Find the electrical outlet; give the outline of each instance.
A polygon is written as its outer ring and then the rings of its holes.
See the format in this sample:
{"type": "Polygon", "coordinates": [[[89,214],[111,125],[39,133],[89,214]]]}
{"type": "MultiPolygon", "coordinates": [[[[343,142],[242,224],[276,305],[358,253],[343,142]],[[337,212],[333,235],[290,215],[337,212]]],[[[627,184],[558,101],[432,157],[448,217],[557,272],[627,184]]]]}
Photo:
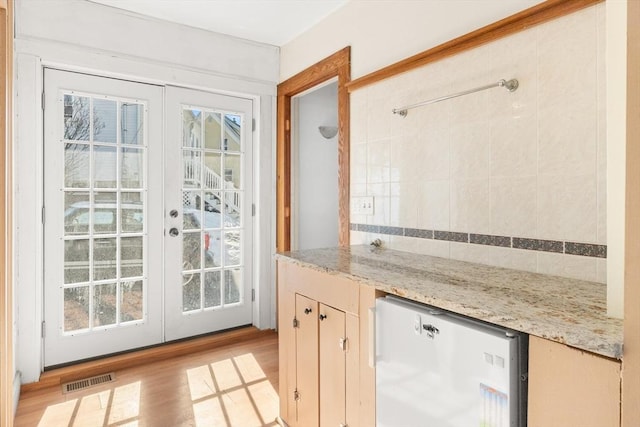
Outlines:
{"type": "Polygon", "coordinates": [[[374,215],[374,196],[365,196],[363,197],[353,197],[351,200],[351,213],[357,215],[374,215]]]}

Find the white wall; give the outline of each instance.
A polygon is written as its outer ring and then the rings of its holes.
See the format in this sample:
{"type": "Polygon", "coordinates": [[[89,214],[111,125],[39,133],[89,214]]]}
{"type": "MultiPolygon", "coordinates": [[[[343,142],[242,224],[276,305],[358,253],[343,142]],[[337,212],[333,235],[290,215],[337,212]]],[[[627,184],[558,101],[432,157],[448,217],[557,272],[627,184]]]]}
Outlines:
{"type": "Polygon", "coordinates": [[[263,45],[136,15],[86,1],[68,0],[51,1],[35,0],[16,1],[16,27],[15,172],[16,294],[18,310],[17,319],[16,364],[24,383],[37,381],[42,365],[42,340],[40,336],[43,304],[42,297],[42,282],[43,270],[41,208],[43,196],[42,112],[41,108],[42,68],[46,66],[163,85],[169,84],[240,96],[254,100],[254,117],[259,118],[254,136],[256,220],[261,232],[255,236],[254,259],[258,259],[254,274],[254,282],[260,303],[254,307],[254,322],[261,327],[273,327],[275,323],[274,265],[273,261],[275,204],[271,196],[275,191],[275,177],[274,123],[276,84],[278,76],[278,48],[263,45]]]}
{"type": "Polygon", "coordinates": [[[626,170],[626,136],[627,40],[627,0],[606,0],[607,30],[606,58],[607,66],[607,103],[606,107],[607,137],[607,168],[608,172],[607,183],[607,223],[608,247],[607,302],[608,314],[622,319],[624,306],[625,244],[625,206],[626,170]]]}
{"type": "Polygon", "coordinates": [[[424,1],[402,0],[352,0],[330,15],[318,24],[281,48],[280,63],[280,81],[283,81],[346,46],[352,46],[351,77],[354,79],[470,32],[542,2],[544,0],[474,0],[456,1],[444,0],[424,1]]]}
{"type": "Polygon", "coordinates": [[[297,98],[298,112],[294,124],[297,128],[297,148],[298,158],[296,184],[298,196],[296,200],[298,226],[296,236],[298,250],[327,247],[334,247],[338,245],[338,161],[337,136],[326,140],[318,130],[318,126],[337,126],[337,83],[332,83],[297,98]]]}

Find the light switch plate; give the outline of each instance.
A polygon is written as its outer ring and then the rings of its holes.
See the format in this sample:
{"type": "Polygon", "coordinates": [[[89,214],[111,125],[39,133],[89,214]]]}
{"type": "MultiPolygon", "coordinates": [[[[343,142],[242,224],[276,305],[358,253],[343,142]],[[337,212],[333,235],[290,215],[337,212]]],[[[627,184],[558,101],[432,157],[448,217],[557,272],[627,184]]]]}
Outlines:
{"type": "Polygon", "coordinates": [[[364,196],[362,197],[353,197],[351,200],[351,213],[358,215],[374,215],[374,196],[364,196]]]}

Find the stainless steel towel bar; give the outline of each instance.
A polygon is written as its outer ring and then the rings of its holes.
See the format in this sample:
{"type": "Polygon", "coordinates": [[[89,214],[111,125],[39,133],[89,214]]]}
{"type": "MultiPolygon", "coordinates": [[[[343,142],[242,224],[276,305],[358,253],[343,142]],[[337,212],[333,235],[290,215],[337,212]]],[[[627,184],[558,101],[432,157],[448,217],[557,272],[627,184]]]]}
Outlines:
{"type": "Polygon", "coordinates": [[[518,88],[519,84],[518,79],[512,79],[508,80],[502,79],[497,82],[457,93],[448,95],[418,103],[409,105],[402,107],[393,109],[392,112],[401,116],[405,117],[409,109],[427,105],[454,98],[489,89],[496,87],[503,87],[512,92],[518,88]]]}

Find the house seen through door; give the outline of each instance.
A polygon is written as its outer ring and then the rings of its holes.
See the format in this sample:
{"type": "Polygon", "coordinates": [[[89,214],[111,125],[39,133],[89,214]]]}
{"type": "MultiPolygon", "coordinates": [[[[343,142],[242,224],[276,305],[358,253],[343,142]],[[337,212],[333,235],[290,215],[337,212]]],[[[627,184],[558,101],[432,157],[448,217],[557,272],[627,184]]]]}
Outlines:
{"type": "Polygon", "coordinates": [[[251,245],[252,237],[252,100],[174,87],[165,87],[56,70],[45,69],[44,151],[45,155],[44,328],[44,366],[53,366],[252,323],[251,245]]]}

